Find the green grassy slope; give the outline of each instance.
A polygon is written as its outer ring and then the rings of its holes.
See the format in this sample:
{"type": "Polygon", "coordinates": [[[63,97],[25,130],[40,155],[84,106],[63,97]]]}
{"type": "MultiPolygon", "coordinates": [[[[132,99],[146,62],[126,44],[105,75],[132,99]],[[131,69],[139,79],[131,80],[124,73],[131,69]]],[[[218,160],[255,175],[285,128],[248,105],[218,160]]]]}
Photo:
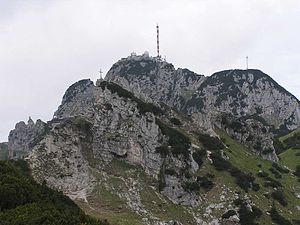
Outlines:
{"type": "Polygon", "coordinates": [[[281,161],[283,165],[285,165],[289,168],[293,170],[297,169],[296,168],[296,166],[300,165],[300,149],[297,149],[291,148],[287,150],[279,155],[281,161]]]}
{"type": "MultiPolygon", "coordinates": [[[[295,206],[300,205],[300,199],[296,197],[296,193],[300,193],[300,185],[295,176],[291,172],[287,174],[281,173],[282,178],[277,178],[270,172],[270,168],[272,168],[272,163],[250,153],[240,144],[228,136],[226,133],[219,131],[219,135],[222,137],[226,144],[229,148],[225,150],[226,155],[228,156],[231,163],[244,171],[247,171],[255,176],[256,180],[260,185],[260,190],[256,192],[251,191],[248,193],[253,201],[258,207],[264,211],[263,215],[260,220],[260,224],[271,224],[270,217],[266,214],[271,208],[274,203],[276,208],[280,211],[281,215],[291,221],[294,220],[299,219],[299,212],[295,206]],[[257,175],[258,171],[262,171],[268,173],[270,177],[281,184],[282,184],[283,193],[287,201],[287,206],[283,206],[269,196],[269,193],[274,192],[276,188],[269,187],[265,187],[266,179],[258,176],[257,175]]],[[[280,165],[285,165],[281,162],[279,162],[280,165]]]]}

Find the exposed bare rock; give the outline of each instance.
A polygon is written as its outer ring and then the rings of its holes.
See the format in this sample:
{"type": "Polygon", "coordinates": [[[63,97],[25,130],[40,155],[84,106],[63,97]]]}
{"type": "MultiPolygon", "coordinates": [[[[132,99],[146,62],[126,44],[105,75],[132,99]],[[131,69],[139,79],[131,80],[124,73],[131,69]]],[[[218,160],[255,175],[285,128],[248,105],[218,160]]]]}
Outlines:
{"type": "Polygon", "coordinates": [[[41,120],[37,120],[35,124],[30,117],[29,118],[27,125],[26,123],[22,121],[16,124],[15,129],[10,132],[8,139],[9,158],[21,158],[27,155],[30,150],[40,141],[49,130],[49,129],[46,123],[42,122],[41,120]]]}

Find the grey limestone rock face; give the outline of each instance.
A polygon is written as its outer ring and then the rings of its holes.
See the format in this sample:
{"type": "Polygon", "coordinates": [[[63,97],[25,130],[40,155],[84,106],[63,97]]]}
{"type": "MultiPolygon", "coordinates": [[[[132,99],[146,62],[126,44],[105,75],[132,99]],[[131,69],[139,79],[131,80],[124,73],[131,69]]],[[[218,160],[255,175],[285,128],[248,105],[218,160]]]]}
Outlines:
{"type": "Polygon", "coordinates": [[[154,151],[159,145],[158,140],[161,139],[161,134],[158,127],[155,122],[155,116],[151,113],[140,114],[135,102],[126,98],[119,97],[117,93],[113,94],[107,89],[103,89],[100,87],[95,87],[95,100],[94,104],[96,109],[94,114],[93,129],[93,145],[94,155],[107,163],[111,161],[114,157],[123,158],[144,168],[147,173],[156,176],[158,174],[161,162],[161,157],[154,151]]]}
{"type": "Polygon", "coordinates": [[[59,118],[64,118],[78,116],[83,116],[88,118],[92,118],[94,112],[93,108],[94,96],[94,85],[92,81],[88,79],[84,79],[77,82],[70,86],[64,95],[63,98],[62,102],[58,109],[54,114],[54,118],[61,119],[59,118]]]}
{"type": "Polygon", "coordinates": [[[29,118],[27,125],[26,123],[22,121],[16,124],[15,129],[10,132],[9,135],[8,140],[9,158],[21,158],[27,155],[28,153],[36,143],[38,143],[49,130],[48,125],[40,120],[37,120],[35,124],[31,118],[29,118]]]}
{"type": "Polygon", "coordinates": [[[32,149],[27,159],[30,164],[34,178],[40,182],[46,181],[48,186],[62,191],[72,198],[80,198],[86,201],[86,194],[93,190],[95,179],[90,172],[87,154],[88,155],[91,147],[90,140],[90,134],[83,129],[78,125],[78,121],[66,120],[57,123],[53,123],[51,131],[32,149]]]}

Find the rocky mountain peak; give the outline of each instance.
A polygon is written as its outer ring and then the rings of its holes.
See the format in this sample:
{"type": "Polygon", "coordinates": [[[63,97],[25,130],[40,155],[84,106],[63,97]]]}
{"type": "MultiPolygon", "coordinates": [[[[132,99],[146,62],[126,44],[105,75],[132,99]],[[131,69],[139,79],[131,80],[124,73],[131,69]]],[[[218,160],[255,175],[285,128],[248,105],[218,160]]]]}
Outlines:
{"type": "Polygon", "coordinates": [[[121,60],[112,66],[105,79],[117,83],[137,96],[149,102],[162,102],[175,109],[190,115],[198,113],[207,115],[205,119],[201,122],[204,128],[210,129],[212,122],[210,118],[212,114],[219,112],[224,113],[229,113],[237,117],[242,117],[253,116],[279,132],[287,132],[300,126],[300,109],[299,102],[296,98],[277,83],[269,76],[261,71],[253,69],[245,70],[241,70],[237,69],[220,71],[208,77],[197,74],[187,69],[175,69],[173,65],[169,63],[160,61],[156,58],[141,56],[132,56],[121,60]]]}

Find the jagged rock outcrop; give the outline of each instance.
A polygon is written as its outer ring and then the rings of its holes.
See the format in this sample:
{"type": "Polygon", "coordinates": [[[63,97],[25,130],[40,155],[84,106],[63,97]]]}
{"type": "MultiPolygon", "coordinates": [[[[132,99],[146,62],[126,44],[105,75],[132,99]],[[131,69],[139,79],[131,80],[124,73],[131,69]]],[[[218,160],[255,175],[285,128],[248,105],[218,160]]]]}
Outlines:
{"type": "Polygon", "coordinates": [[[36,120],[36,124],[30,117],[27,124],[26,123],[22,121],[16,124],[15,129],[10,132],[8,139],[9,158],[21,158],[26,155],[27,155],[30,150],[38,143],[49,130],[47,124],[40,120],[36,120]]]}
{"type": "Polygon", "coordinates": [[[86,157],[89,153],[91,146],[90,142],[91,136],[87,129],[86,129],[90,124],[84,120],[72,118],[69,118],[54,122],[50,124],[51,129],[31,151],[27,159],[32,170],[32,173],[36,180],[41,183],[45,181],[48,186],[62,191],[72,198],[80,198],[86,201],[86,194],[92,191],[95,183],[95,179],[91,174],[88,161],[86,157]]]}

